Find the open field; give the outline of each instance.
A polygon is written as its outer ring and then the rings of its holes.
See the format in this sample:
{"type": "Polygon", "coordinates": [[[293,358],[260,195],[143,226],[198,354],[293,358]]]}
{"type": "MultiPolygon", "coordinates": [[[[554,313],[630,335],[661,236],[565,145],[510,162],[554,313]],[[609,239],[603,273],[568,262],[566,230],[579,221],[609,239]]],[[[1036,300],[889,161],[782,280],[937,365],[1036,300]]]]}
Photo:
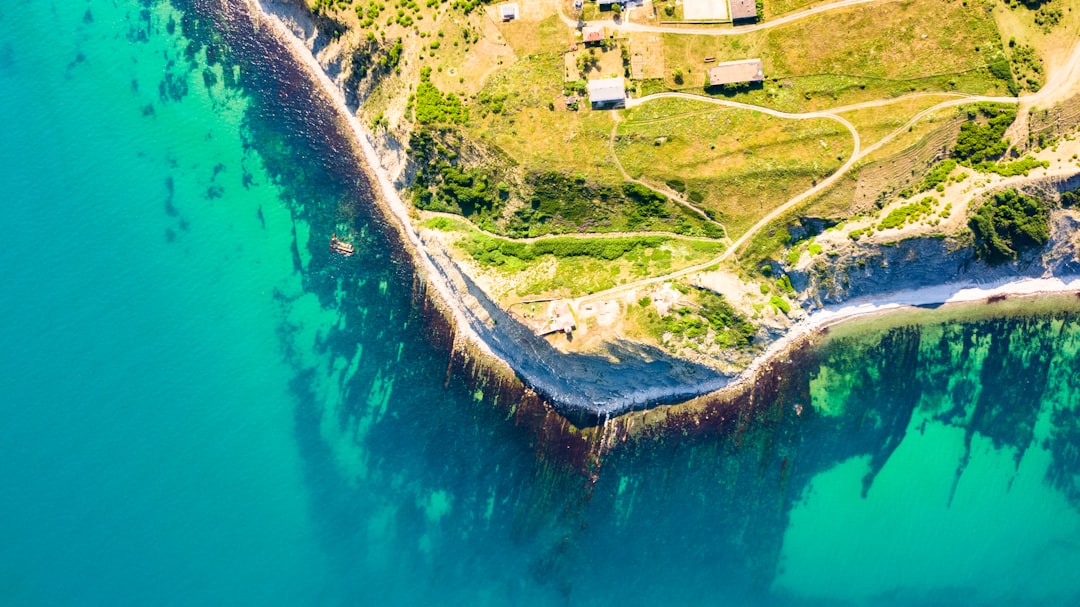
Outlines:
{"type": "MultiPolygon", "coordinates": [[[[534,0],[527,2],[518,2],[519,7],[522,11],[522,18],[505,23],[498,23],[498,27],[507,43],[512,47],[518,57],[525,57],[539,53],[555,52],[565,50],[575,39],[573,31],[562,22],[554,11],[553,5],[545,12],[540,11],[543,7],[534,4],[551,4],[534,0]]],[[[493,12],[498,10],[497,5],[486,9],[493,12]]]]}
{"type": "Polygon", "coordinates": [[[783,26],[740,36],[711,36],[664,33],[666,69],[670,72],[681,68],[686,75],[683,85],[677,85],[668,73],[665,85],[670,88],[703,88],[708,65],[702,62],[705,57],[716,57],[719,62],[760,56],[764,63],[767,81],[762,88],[732,95],[737,100],[790,111],[804,111],[896,96],[913,91],[957,91],[975,94],[1005,94],[1008,83],[993,76],[986,66],[1005,57],[994,21],[983,8],[983,0],[964,3],[935,0],[908,0],[901,2],[882,2],[836,10],[783,26]]]}
{"type": "MultiPolygon", "coordinates": [[[[473,100],[464,133],[488,147],[498,148],[518,171],[519,179],[509,180],[504,198],[507,202],[489,228],[512,236],[534,236],[552,233],[658,231],[717,237],[722,236],[722,230],[675,202],[625,183],[609,147],[616,112],[590,110],[586,100],[578,112],[567,109],[563,94],[564,58],[558,53],[532,55],[497,73],[473,100]]],[[[604,54],[619,59],[618,49],[604,54]]],[[[473,161],[471,171],[485,171],[473,161]]],[[[447,155],[445,161],[458,163],[447,155]]]]}
{"type": "Polygon", "coordinates": [[[763,215],[837,169],[852,152],[852,141],[847,130],[832,120],[785,120],[745,110],[720,108],[704,103],[678,99],[660,99],[626,112],[626,123],[620,124],[615,149],[624,167],[631,176],[684,192],[687,197],[727,227],[730,236],[737,237],[763,215]]]}

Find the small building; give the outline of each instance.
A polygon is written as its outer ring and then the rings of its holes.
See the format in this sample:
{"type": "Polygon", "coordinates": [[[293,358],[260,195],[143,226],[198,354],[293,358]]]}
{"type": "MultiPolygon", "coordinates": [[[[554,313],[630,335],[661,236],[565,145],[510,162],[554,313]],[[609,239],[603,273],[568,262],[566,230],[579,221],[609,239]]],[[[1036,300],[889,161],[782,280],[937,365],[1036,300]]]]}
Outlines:
{"type": "Polygon", "coordinates": [[[611,9],[615,4],[622,6],[626,0],[597,0],[598,7],[602,10],[611,9]]]}
{"type": "Polygon", "coordinates": [[[509,3],[507,4],[502,4],[499,8],[502,21],[507,22],[518,18],[519,15],[518,4],[514,3],[509,3]]]}
{"type": "Polygon", "coordinates": [[[595,44],[602,42],[605,36],[605,30],[602,26],[597,25],[583,28],[582,31],[583,41],[586,45],[595,44]]]}
{"type": "Polygon", "coordinates": [[[609,78],[590,80],[587,84],[588,95],[592,109],[613,109],[625,107],[626,90],[624,78],[620,76],[609,78]]]}
{"type": "Polygon", "coordinates": [[[756,0],[729,0],[730,11],[730,15],[733,22],[742,21],[755,20],[758,18],[756,0]]]}
{"type": "Polygon", "coordinates": [[[568,304],[565,302],[559,302],[549,307],[549,318],[547,323],[540,327],[537,333],[542,336],[558,333],[569,335],[576,329],[576,322],[568,304]]]}
{"type": "Polygon", "coordinates": [[[710,87],[750,83],[759,83],[764,80],[762,59],[749,59],[720,63],[708,69],[708,79],[710,87]]]}

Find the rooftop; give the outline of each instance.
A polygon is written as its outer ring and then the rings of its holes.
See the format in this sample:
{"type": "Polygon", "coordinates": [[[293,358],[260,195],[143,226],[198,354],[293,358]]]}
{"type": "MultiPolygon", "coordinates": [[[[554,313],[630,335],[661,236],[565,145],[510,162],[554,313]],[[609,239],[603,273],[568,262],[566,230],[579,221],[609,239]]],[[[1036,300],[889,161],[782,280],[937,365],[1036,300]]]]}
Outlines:
{"type": "Polygon", "coordinates": [[[604,36],[604,30],[603,26],[584,27],[582,31],[583,41],[586,42],[598,42],[603,40],[604,36]]]}
{"type": "Polygon", "coordinates": [[[722,63],[712,66],[708,71],[709,86],[721,86],[721,85],[763,81],[763,65],[761,59],[756,58],[722,63]]]}
{"type": "Polygon", "coordinates": [[[757,19],[757,11],[756,0],[730,0],[730,15],[732,20],[757,19]]]}
{"type": "Polygon", "coordinates": [[[607,102],[625,99],[625,84],[624,79],[622,76],[609,78],[591,80],[587,82],[587,87],[589,98],[592,103],[607,102]]]}

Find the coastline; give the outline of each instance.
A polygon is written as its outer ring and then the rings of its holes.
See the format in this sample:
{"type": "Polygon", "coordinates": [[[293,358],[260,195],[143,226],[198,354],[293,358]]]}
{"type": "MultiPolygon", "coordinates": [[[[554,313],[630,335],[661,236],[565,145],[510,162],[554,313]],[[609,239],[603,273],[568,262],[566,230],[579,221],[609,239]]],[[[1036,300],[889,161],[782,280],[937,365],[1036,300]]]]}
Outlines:
{"type": "MultiPolygon", "coordinates": [[[[429,247],[410,223],[409,208],[401,198],[377,152],[374,137],[349,108],[343,91],[335,84],[304,41],[262,0],[242,0],[256,19],[272,28],[274,33],[321,88],[347,126],[367,165],[363,169],[377,185],[376,203],[395,224],[403,245],[416,269],[420,289],[432,310],[446,319],[450,356],[465,355],[468,367],[485,366],[501,377],[515,376],[525,390],[536,393],[541,401],[579,428],[602,425],[622,414],[705,399],[716,402],[731,399],[753,387],[771,366],[793,348],[836,325],[858,318],[884,315],[916,307],[981,303],[1004,297],[1080,293],[1080,277],[1052,278],[1007,278],[988,284],[957,282],[858,298],[818,309],[776,338],[737,375],[724,375],[712,369],[649,363],[624,368],[597,356],[575,360],[556,352],[566,359],[552,363],[553,348],[519,326],[485,297],[446,255],[429,247]],[[590,378],[594,383],[583,388],[574,381],[599,373],[597,365],[607,365],[613,377],[590,378]],[[634,375],[651,377],[638,386],[624,380],[634,375]],[[667,372],[668,379],[658,379],[656,374],[667,372]]],[[[643,353],[636,351],[620,353],[624,360],[643,353]]]]}
{"type": "Polygon", "coordinates": [[[871,297],[857,298],[841,304],[816,310],[805,319],[797,323],[759,355],[727,389],[735,390],[752,379],[765,365],[800,342],[846,322],[921,308],[946,306],[950,309],[992,303],[1000,299],[1066,295],[1073,294],[1080,298],[1080,276],[1067,277],[1006,279],[983,285],[972,282],[944,284],[871,297]]]}

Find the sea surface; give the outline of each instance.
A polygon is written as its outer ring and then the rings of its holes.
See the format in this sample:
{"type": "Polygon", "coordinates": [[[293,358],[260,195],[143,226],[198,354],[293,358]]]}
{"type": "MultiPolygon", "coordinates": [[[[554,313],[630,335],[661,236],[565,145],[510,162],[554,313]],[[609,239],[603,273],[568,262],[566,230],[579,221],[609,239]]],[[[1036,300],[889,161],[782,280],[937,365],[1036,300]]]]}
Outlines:
{"type": "Polygon", "coordinates": [[[1080,598],[1080,318],[1068,312],[872,328],[836,336],[799,358],[776,401],[724,428],[680,428],[617,445],[593,479],[565,466],[448,365],[448,354],[432,346],[412,295],[413,274],[371,207],[369,189],[351,151],[306,82],[258,33],[196,13],[196,3],[146,0],[21,1],[0,4],[0,445],[0,605],[1076,605],[1080,598]],[[334,231],[356,243],[358,254],[345,260],[325,250],[334,231]]]}

